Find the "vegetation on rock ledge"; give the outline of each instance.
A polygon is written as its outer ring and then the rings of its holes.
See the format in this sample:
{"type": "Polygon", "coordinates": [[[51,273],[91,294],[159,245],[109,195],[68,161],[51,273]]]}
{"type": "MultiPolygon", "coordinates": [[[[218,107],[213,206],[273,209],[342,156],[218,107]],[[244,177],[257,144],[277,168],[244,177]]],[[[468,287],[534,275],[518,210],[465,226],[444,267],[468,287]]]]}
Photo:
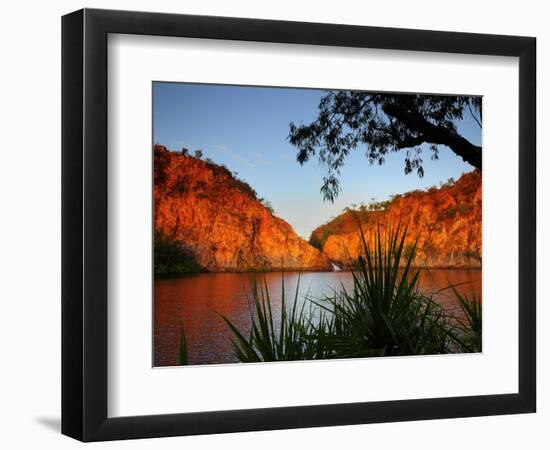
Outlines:
{"type": "Polygon", "coordinates": [[[164,235],[160,232],[155,232],[154,239],[154,274],[161,276],[174,276],[192,273],[205,272],[204,268],[198,264],[191,251],[187,250],[180,242],[164,235]]]}

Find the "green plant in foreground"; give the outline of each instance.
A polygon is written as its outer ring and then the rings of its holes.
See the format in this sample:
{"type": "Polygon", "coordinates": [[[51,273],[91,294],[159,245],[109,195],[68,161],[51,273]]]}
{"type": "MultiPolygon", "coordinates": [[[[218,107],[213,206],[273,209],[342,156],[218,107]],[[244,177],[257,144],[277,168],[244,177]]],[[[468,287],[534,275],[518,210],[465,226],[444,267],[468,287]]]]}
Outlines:
{"type": "Polygon", "coordinates": [[[405,248],[406,229],[399,225],[393,230],[389,230],[383,237],[379,229],[368,244],[361,229],[363,252],[352,271],[353,285],[349,290],[342,286],[330,295],[320,299],[306,297],[298,311],[298,287],[289,313],[286,308],[283,280],[281,313],[277,323],[273,315],[270,297],[265,279],[263,283],[252,282],[251,327],[248,337],[226,318],[224,319],[234,336],[233,344],[236,356],[242,362],[247,362],[405,355],[437,354],[481,351],[481,304],[475,298],[471,300],[461,295],[450,285],[466,319],[462,320],[449,315],[431,297],[419,289],[419,270],[411,268],[416,252],[416,243],[405,248]],[[312,305],[320,310],[316,318],[312,305]],[[305,303],[310,303],[310,308],[306,311],[305,303]]]}
{"type": "Polygon", "coordinates": [[[324,359],[329,355],[325,354],[323,345],[314,334],[314,330],[311,320],[311,310],[306,315],[305,302],[298,308],[299,281],[298,281],[292,306],[288,312],[283,278],[281,294],[281,312],[276,322],[272,310],[270,296],[265,278],[260,283],[253,277],[251,283],[251,298],[250,302],[251,328],[247,337],[226,317],[222,317],[234,335],[233,345],[236,356],[242,362],[324,359]]]}
{"type": "Polygon", "coordinates": [[[449,335],[459,346],[463,352],[482,352],[482,308],[481,301],[474,296],[470,299],[468,296],[459,294],[454,286],[450,286],[457,300],[459,306],[465,318],[455,317],[456,325],[450,330],[449,335]]]}
{"type": "Polygon", "coordinates": [[[179,365],[187,365],[189,364],[188,359],[188,352],[187,343],[184,331],[183,324],[184,323],[180,323],[180,337],[179,348],[178,361],[179,365]]]}
{"type": "Polygon", "coordinates": [[[342,286],[339,292],[316,303],[328,312],[324,322],[320,322],[319,327],[328,337],[329,344],[334,351],[336,357],[352,357],[449,353],[449,336],[440,329],[448,327],[448,319],[439,305],[419,290],[419,270],[412,270],[412,264],[416,251],[416,241],[405,255],[404,249],[406,230],[398,225],[395,230],[388,231],[384,239],[379,229],[374,236],[372,244],[368,244],[361,229],[363,252],[352,272],[353,280],[353,288],[349,291],[342,286]]]}

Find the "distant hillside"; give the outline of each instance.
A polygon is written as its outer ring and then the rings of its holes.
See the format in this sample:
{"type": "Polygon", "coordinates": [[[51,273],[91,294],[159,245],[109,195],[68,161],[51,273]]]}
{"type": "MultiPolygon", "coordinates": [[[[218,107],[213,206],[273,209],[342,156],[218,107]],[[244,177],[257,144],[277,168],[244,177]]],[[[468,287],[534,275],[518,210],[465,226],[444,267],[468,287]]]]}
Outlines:
{"type": "Polygon", "coordinates": [[[354,210],[348,210],[329,222],[314,230],[309,240],[312,245],[322,250],[329,259],[339,265],[346,266],[361,253],[361,242],[357,224],[359,220],[366,235],[370,240],[379,225],[382,230],[390,224],[394,225],[400,222],[409,226],[406,244],[409,252],[416,236],[420,236],[415,264],[422,267],[481,267],[482,199],[481,171],[474,171],[464,175],[455,182],[449,182],[439,188],[432,188],[426,191],[415,191],[395,196],[389,201],[373,205],[372,212],[365,207],[354,210]]]}
{"type": "Polygon", "coordinates": [[[257,198],[255,190],[231,173],[227,168],[186,154],[170,152],[164,146],[154,145],[154,216],[155,238],[155,274],[173,274],[202,271],[229,271],[274,270],[283,268],[287,270],[331,270],[330,262],[320,251],[298,236],[288,223],[274,215],[270,203],[257,198]]]}

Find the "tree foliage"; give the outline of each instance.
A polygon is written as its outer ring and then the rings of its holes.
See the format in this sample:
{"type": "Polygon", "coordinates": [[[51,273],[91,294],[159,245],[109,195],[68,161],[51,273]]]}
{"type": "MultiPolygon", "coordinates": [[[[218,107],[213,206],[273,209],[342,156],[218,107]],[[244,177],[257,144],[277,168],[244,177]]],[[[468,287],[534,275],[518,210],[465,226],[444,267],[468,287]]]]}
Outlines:
{"type": "Polygon", "coordinates": [[[421,178],[424,174],[421,144],[428,144],[432,159],[438,159],[439,146],[444,145],[474,167],[482,169],[481,147],[473,144],[458,133],[456,123],[469,114],[481,128],[482,121],[481,97],[397,94],[381,94],[353,91],[330,91],[320,100],[318,117],[308,125],[290,123],[289,141],[297,148],[297,160],[302,165],[315,156],[327,170],[321,189],[324,199],[334,202],[340,191],[339,179],[341,168],[350,152],[360,146],[366,146],[365,154],[370,164],[384,164],[387,153],[406,150],[404,172],[408,174],[415,171],[421,178]]]}
{"type": "Polygon", "coordinates": [[[190,273],[196,273],[205,271],[198,263],[192,252],[188,249],[179,241],[166,235],[161,232],[156,230],[154,236],[154,271],[155,275],[180,275],[190,273]]]}

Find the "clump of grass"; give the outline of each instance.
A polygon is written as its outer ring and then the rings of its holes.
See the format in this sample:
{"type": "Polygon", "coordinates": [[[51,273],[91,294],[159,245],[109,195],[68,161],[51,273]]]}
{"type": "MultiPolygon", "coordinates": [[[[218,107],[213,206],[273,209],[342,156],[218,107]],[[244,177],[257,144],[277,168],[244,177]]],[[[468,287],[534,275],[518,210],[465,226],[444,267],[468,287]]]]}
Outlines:
{"type": "Polygon", "coordinates": [[[465,319],[458,317],[454,318],[454,326],[450,327],[446,332],[454,342],[458,345],[461,352],[482,352],[482,308],[481,301],[475,296],[469,297],[458,292],[454,286],[450,286],[453,292],[465,319]]]}
{"type": "Polygon", "coordinates": [[[188,352],[187,343],[183,326],[183,323],[180,323],[180,337],[179,348],[178,361],[179,365],[187,365],[189,364],[188,357],[188,352]]]}
{"type": "Polygon", "coordinates": [[[328,312],[325,322],[319,322],[318,330],[327,336],[328,344],[334,351],[336,357],[352,357],[406,355],[445,353],[449,351],[449,336],[440,329],[448,327],[448,319],[439,305],[419,290],[419,270],[412,270],[412,264],[416,251],[416,242],[405,256],[404,247],[406,232],[399,224],[395,230],[387,231],[385,239],[378,228],[373,240],[373,244],[368,244],[360,228],[363,250],[363,255],[359,257],[352,273],[353,279],[353,289],[348,291],[342,286],[340,291],[316,303],[328,312]]]}
{"type": "Polygon", "coordinates": [[[450,316],[432,299],[433,295],[427,295],[419,289],[419,269],[413,269],[413,262],[416,252],[416,242],[405,249],[406,229],[399,224],[395,229],[390,229],[383,237],[379,228],[368,244],[359,224],[363,250],[352,271],[353,285],[351,289],[347,289],[342,285],[330,295],[320,299],[306,297],[298,310],[298,285],[291,310],[287,313],[283,280],[281,313],[278,326],[275,325],[267,283],[252,282],[251,330],[247,337],[228,319],[223,317],[234,336],[233,345],[237,358],[242,362],[248,362],[406,355],[417,355],[472,352],[481,351],[481,335],[482,327],[481,304],[475,298],[471,300],[461,295],[451,286],[466,319],[462,320],[450,316]],[[317,306],[320,312],[316,319],[311,305],[317,306]],[[305,304],[310,303],[310,308],[306,311],[305,304]]]}
{"type": "Polygon", "coordinates": [[[250,304],[251,328],[248,334],[240,331],[227,317],[221,316],[232,332],[234,337],[233,345],[236,356],[242,362],[280,361],[320,359],[325,359],[329,356],[326,352],[322,341],[314,333],[314,328],[311,318],[312,314],[310,309],[306,314],[305,302],[298,308],[299,281],[298,281],[292,307],[287,312],[287,304],[283,278],[281,294],[281,312],[276,322],[271,307],[271,299],[265,278],[260,283],[254,277],[251,281],[251,297],[250,304]]]}

